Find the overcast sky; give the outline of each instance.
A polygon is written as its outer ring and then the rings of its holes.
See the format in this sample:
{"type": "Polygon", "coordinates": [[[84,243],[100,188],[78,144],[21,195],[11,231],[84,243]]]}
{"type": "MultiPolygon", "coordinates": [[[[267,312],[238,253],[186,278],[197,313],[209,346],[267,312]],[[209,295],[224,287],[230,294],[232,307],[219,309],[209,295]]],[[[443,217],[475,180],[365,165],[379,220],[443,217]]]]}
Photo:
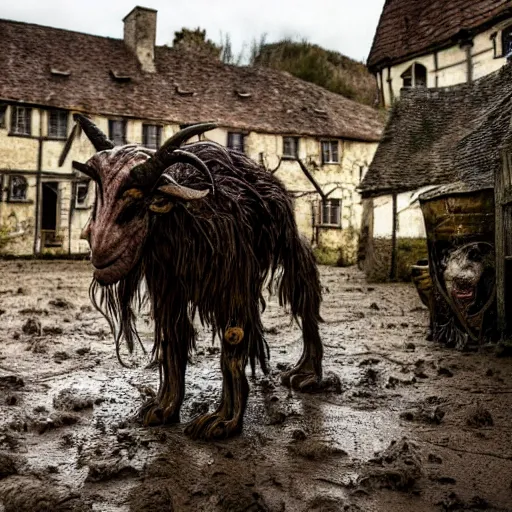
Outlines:
{"type": "Polygon", "coordinates": [[[236,54],[240,51],[244,42],[250,43],[254,38],[259,39],[262,34],[267,34],[267,41],[271,42],[286,37],[304,39],[329,49],[336,50],[359,61],[366,61],[384,0],[252,0],[79,0],[0,0],[0,18],[34,23],[110,37],[122,38],[122,18],[136,5],[157,9],[157,44],[171,44],[174,32],[183,27],[193,28],[200,27],[207,30],[207,36],[216,42],[221,41],[221,34],[229,34],[236,54]]]}

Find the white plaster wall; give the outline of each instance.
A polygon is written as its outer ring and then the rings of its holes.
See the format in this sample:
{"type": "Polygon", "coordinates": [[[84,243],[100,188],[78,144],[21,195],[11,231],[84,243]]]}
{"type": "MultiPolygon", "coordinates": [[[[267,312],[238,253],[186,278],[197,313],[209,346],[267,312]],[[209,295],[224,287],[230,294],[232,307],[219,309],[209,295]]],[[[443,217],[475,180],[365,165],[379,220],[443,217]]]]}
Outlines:
{"type": "MultiPolygon", "coordinates": [[[[397,199],[397,207],[398,221],[397,238],[426,238],[426,234],[423,217],[419,202],[417,199],[418,194],[426,190],[427,188],[409,192],[398,194],[397,199]]],[[[374,209],[374,217],[373,234],[375,238],[391,238],[393,229],[393,200],[391,195],[387,195],[377,197],[373,199],[374,209]]]]}
{"type": "MultiPolygon", "coordinates": [[[[361,168],[364,174],[370,164],[377,147],[376,143],[339,140],[339,163],[322,165],[320,140],[312,137],[301,137],[299,144],[299,157],[305,162],[324,192],[334,199],[342,199],[342,228],[325,230],[320,243],[332,247],[345,246],[347,251],[355,250],[361,219],[361,198],[356,190],[361,180],[361,168]]],[[[72,184],[65,175],[60,180],[58,174],[70,175],[74,172],[71,164],[73,160],[85,162],[94,154],[94,148],[82,132],[75,139],[62,167],[57,165],[66,141],[48,140],[43,141],[42,170],[54,172],[57,176],[44,178],[48,181],[59,181],[59,219],[58,232],[63,240],[62,248],[50,250],[76,253],[89,252],[87,242],[80,240],[80,234],[90,215],[94,199],[94,185],[90,184],[86,209],[71,208],[72,184]]],[[[296,219],[300,230],[308,239],[312,239],[313,231],[311,211],[313,203],[319,200],[319,196],[296,162],[283,160],[276,175],[293,194],[301,196],[295,200],[296,219]]],[[[0,129],[0,169],[15,169],[36,171],[37,167],[38,139],[8,136],[8,129],[0,129]]],[[[279,135],[263,134],[252,132],[246,135],[245,145],[247,155],[259,163],[262,152],[267,167],[272,168],[277,166],[283,150],[283,137],[279,135]]],[[[3,203],[0,209],[0,223],[5,223],[7,217],[14,211],[21,222],[35,224],[36,176],[30,176],[29,204],[3,203]]],[[[43,137],[47,135],[47,113],[34,108],[32,116],[32,137],[38,137],[40,125],[43,137]]],[[[142,143],[142,120],[127,120],[126,135],[128,143],[142,143]]],[[[31,254],[33,250],[33,228],[32,233],[23,244],[10,245],[7,250],[20,254],[31,254]]],[[[229,128],[217,128],[204,135],[208,139],[226,145],[229,128]]],[[[162,142],[179,130],[179,124],[163,125],[162,142]]],[[[93,115],[92,119],[103,132],[108,133],[108,117],[93,115]]],[[[70,113],[68,127],[68,136],[72,129],[73,121],[70,113]]]]}
{"type": "MultiPolygon", "coordinates": [[[[436,87],[436,76],[438,87],[445,87],[467,82],[466,50],[458,45],[437,52],[438,69],[436,73],[434,53],[430,53],[391,67],[391,82],[394,100],[399,97],[403,82],[401,76],[406,69],[416,62],[425,66],[427,70],[427,88],[436,87]]],[[[506,64],[506,59],[502,57],[501,38],[502,30],[510,21],[497,25],[475,36],[471,50],[473,67],[472,72],[473,81],[499,69],[506,64]],[[492,37],[495,33],[496,40],[496,58],[494,54],[492,37]]],[[[383,92],[385,107],[393,104],[387,80],[389,71],[385,67],[382,71],[383,77],[383,92]]]]}

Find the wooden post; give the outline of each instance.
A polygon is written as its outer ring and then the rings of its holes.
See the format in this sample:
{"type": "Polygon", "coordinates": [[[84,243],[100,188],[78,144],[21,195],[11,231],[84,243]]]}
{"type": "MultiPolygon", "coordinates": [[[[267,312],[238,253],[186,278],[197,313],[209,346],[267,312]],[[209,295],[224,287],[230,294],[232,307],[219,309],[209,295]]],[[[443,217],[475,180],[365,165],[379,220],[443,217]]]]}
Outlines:
{"type": "Polygon", "coordinates": [[[43,122],[42,109],[38,109],[39,123],[38,149],[37,164],[36,187],[35,221],[34,238],[33,252],[37,256],[42,250],[41,230],[42,216],[42,170],[43,148],[42,126],[43,122]]]}
{"type": "Polygon", "coordinates": [[[391,260],[390,279],[395,280],[397,276],[397,230],[398,226],[397,207],[397,194],[393,193],[392,197],[393,199],[392,216],[393,214],[392,233],[392,247],[391,260]]]}
{"type": "Polygon", "coordinates": [[[504,186],[504,175],[509,173],[509,164],[506,151],[502,151],[502,166],[495,174],[495,185],[494,189],[495,195],[495,232],[496,282],[498,326],[499,332],[503,335],[506,329],[505,282],[506,249],[505,238],[506,234],[504,228],[504,197],[505,193],[504,186]]]}

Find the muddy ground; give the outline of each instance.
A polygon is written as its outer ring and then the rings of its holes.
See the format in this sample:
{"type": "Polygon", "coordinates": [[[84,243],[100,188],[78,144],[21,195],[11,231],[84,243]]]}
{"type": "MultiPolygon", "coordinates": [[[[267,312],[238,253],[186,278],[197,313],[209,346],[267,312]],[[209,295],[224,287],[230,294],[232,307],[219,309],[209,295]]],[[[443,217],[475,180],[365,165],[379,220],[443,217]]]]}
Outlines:
{"type": "MultiPolygon", "coordinates": [[[[158,385],[158,372],[142,354],[127,360],[137,366],[127,369],[118,364],[106,322],[90,305],[88,295],[90,272],[88,262],[0,261],[0,509],[5,512],[44,511],[299,511],[377,511],[512,510],[512,359],[499,358],[487,349],[479,353],[457,353],[424,340],[427,315],[411,284],[367,285],[358,270],[321,267],[324,292],[322,336],[326,347],[325,370],[339,376],[340,388],[309,396],[288,391],[279,384],[279,373],[298,359],[301,348],[300,332],[271,299],[263,318],[271,351],[271,374],[253,379],[244,433],[237,438],[217,443],[191,442],[183,433],[183,425],[144,429],[129,421],[131,416],[158,385]]],[[[206,409],[213,409],[221,393],[218,346],[212,346],[210,333],[200,329],[198,351],[188,369],[183,422],[206,409]]],[[[149,316],[141,316],[140,328],[149,349],[151,332],[149,316]]]]}

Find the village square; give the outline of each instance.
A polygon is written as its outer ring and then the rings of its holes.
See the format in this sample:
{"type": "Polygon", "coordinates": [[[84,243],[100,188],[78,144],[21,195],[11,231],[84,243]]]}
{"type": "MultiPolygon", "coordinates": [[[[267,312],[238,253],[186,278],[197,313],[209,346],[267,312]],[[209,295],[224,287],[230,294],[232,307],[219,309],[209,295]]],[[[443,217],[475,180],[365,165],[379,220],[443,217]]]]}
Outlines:
{"type": "Polygon", "coordinates": [[[271,15],[224,0],[216,7],[200,1],[194,16],[183,6],[173,10],[158,0],[139,6],[119,0],[107,8],[93,2],[81,20],[78,7],[49,0],[45,11],[28,1],[0,9],[0,512],[132,512],[187,511],[349,512],[512,511],[512,0],[369,0],[364,8],[344,2],[342,29],[325,29],[335,2],[323,0],[315,8],[283,2],[271,15]],[[287,36],[290,26],[309,36],[287,36]],[[218,25],[224,32],[218,40],[212,32],[218,25]]]}

